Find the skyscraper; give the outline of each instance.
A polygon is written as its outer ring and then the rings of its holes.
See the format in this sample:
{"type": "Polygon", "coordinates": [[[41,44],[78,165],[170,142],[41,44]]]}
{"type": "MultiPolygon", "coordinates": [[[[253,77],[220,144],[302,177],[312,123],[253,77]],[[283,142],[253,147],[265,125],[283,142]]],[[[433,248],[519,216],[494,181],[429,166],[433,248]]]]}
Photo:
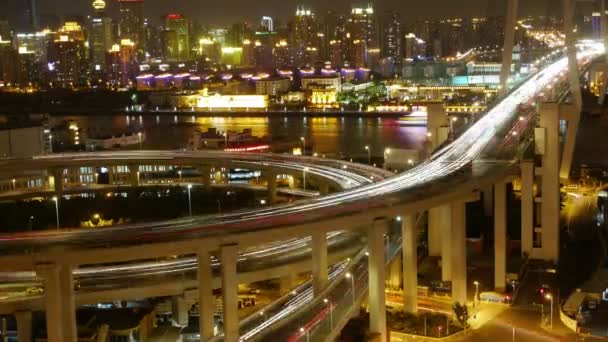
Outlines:
{"type": "Polygon", "coordinates": [[[32,32],[36,30],[38,26],[38,21],[37,0],[18,0],[16,9],[17,25],[17,30],[20,32],[32,32]]]}
{"type": "Polygon", "coordinates": [[[58,87],[70,88],[84,83],[87,76],[88,63],[85,54],[84,34],[79,24],[72,22],[67,22],[59,32],[58,36],[53,42],[49,44],[48,55],[48,67],[51,81],[53,82],[53,86],[58,87]]]}
{"type": "Polygon", "coordinates": [[[292,37],[293,52],[294,56],[293,59],[297,67],[307,63],[312,63],[316,61],[313,58],[317,57],[318,45],[318,39],[319,27],[315,15],[310,8],[307,8],[303,6],[298,6],[296,12],[293,24],[292,37]]]}
{"type": "Polygon", "coordinates": [[[189,60],[190,53],[189,34],[189,27],[187,18],[180,14],[168,14],[165,18],[165,31],[164,35],[165,39],[165,44],[171,46],[166,51],[166,55],[162,56],[168,61],[185,61],[189,60]]]}
{"type": "Polygon", "coordinates": [[[357,67],[371,66],[368,60],[368,49],[379,49],[377,23],[375,18],[374,9],[371,3],[366,6],[354,5],[351,10],[351,15],[349,19],[348,31],[351,40],[350,57],[349,59],[355,63],[357,67]]]}
{"type": "Polygon", "coordinates": [[[93,3],[93,7],[95,12],[91,20],[91,25],[89,39],[89,45],[91,57],[91,68],[93,72],[102,72],[105,66],[106,54],[112,46],[112,22],[110,18],[105,15],[106,2],[102,0],[95,0],[93,3]]]}
{"type": "Polygon", "coordinates": [[[382,29],[381,44],[381,49],[382,57],[390,59],[395,67],[400,67],[403,57],[403,52],[401,23],[401,19],[399,13],[392,11],[388,11],[384,13],[381,22],[382,29]]]}
{"type": "Polygon", "coordinates": [[[129,39],[134,43],[140,59],[144,57],[145,47],[145,32],[144,7],[144,0],[118,0],[120,6],[119,37],[122,39],[129,39]]]}

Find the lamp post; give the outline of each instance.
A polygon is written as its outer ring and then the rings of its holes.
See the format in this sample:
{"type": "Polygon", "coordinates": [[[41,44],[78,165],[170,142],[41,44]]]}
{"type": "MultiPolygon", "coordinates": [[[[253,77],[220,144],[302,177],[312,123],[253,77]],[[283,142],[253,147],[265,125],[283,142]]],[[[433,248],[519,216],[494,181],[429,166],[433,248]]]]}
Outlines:
{"type": "Polygon", "coordinates": [[[32,231],[33,229],[33,221],[35,218],[34,216],[30,216],[29,219],[29,231],[32,231]]]}
{"type": "Polygon", "coordinates": [[[228,134],[229,133],[225,132],[223,134],[225,142],[225,149],[229,148],[228,147],[228,134]]]}
{"type": "Polygon", "coordinates": [[[55,202],[56,220],[56,225],[58,231],[60,228],[59,210],[58,202],[59,198],[56,196],[55,196],[51,199],[55,202]]]}
{"type": "Polygon", "coordinates": [[[366,152],[367,150],[368,158],[368,164],[371,165],[371,150],[369,146],[367,144],[365,147],[366,152]]]}
{"type": "Polygon", "coordinates": [[[355,292],[354,279],[353,275],[349,272],[348,271],[345,275],[345,277],[351,281],[351,289],[352,293],[353,305],[355,302],[355,292]]]}
{"type": "Polygon", "coordinates": [[[179,179],[179,183],[183,182],[182,181],[182,172],[180,169],[178,172],[179,179]]]}
{"type": "Polygon", "coordinates": [[[50,153],[53,153],[53,136],[51,135],[49,135],[49,143],[50,153]]]}
{"type": "Polygon", "coordinates": [[[189,212],[189,216],[192,217],[192,209],[191,198],[191,194],[192,184],[188,184],[187,186],[188,196],[189,212]]]}
{"type": "Polygon", "coordinates": [[[333,310],[332,303],[326,298],[325,300],[324,298],[324,303],[327,304],[328,304],[330,313],[330,326],[333,331],[333,310]]]}
{"type": "Polygon", "coordinates": [[[141,151],[142,147],[142,134],[143,133],[139,132],[137,134],[138,136],[139,148],[141,151]]]}
{"type": "Polygon", "coordinates": [[[306,338],[307,342],[310,342],[310,338],[309,333],[303,326],[302,328],[301,326],[300,331],[302,334],[306,334],[306,338]]]}
{"type": "Polygon", "coordinates": [[[303,135],[300,139],[302,142],[302,155],[305,155],[306,153],[306,139],[303,135]]]}
{"type": "Polygon", "coordinates": [[[474,304],[473,302],[474,306],[475,306],[478,300],[479,288],[479,283],[478,281],[474,281],[474,284],[476,288],[475,291],[474,304]]]}
{"type": "Polygon", "coordinates": [[[550,301],[550,326],[552,330],[553,328],[553,298],[552,294],[548,293],[548,294],[544,297],[550,301]]]}
{"type": "Polygon", "coordinates": [[[308,170],[309,172],[309,168],[307,167],[306,166],[303,170],[303,190],[306,190],[306,174],[308,170]]]}

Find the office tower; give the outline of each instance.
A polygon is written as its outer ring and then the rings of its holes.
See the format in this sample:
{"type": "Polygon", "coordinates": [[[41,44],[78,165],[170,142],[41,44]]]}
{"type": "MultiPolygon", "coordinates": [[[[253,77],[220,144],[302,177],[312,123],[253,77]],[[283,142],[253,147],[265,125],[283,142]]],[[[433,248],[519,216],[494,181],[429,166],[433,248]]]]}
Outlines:
{"type": "Polygon", "coordinates": [[[381,55],[383,58],[387,58],[391,60],[394,67],[400,67],[403,57],[402,33],[401,26],[401,19],[399,13],[392,11],[386,11],[383,16],[381,22],[382,29],[381,34],[381,55]]]}
{"type": "Polygon", "coordinates": [[[368,60],[368,49],[376,49],[379,47],[378,40],[378,31],[373,6],[369,3],[367,7],[356,5],[352,7],[348,25],[348,33],[350,33],[351,43],[352,48],[350,52],[350,59],[359,67],[371,66],[368,60]]]}
{"type": "Polygon", "coordinates": [[[344,65],[344,63],[348,61],[349,55],[350,35],[347,31],[348,17],[345,15],[329,11],[324,19],[323,26],[323,30],[326,38],[327,44],[326,50],[327,56],[326,56],[334,67],[340,67],[344,65]]]}
{"type": "Polygon", "coordinates": [[[49,44],[48,53],[48,67],[50,79],[53,87],[72,88],[84,83],[87,78],[87,72],[88,66],[85,47],[84,34],[80,26],[76,23],[68,21],[58,33],[56,39],[49,44]]]}
{"type": "Polygon", "coordinates": [[[591,24],[591,38],[594,39],[598,39],[602,38],[601,35],[601,30],[602,32],[601,25],[601,19],[602,21],[601,15],[603,15],[599,12],[594,12],[592,13],[591,24]]]}
{"type": "Polygon", "coordinates": [[[0,37],[1,37],[5,40],[10,40],[11,36],[10,28],[9,26],[9,22],[6,20],[0,20],[0,37]]]}
{"type": "Polygon", "coordinates": [[[265,30],[269,32],[273,32],[274,30],[274,25],[272,17],[268,16],[263,16],[261,20],[261,27],[265,30]]]}
{"type": "Polygon", "coordinates": [[[165,60],[174,62],[177,61],[185,61],[189,60],[190,52],[190,46],[189,27],[187,18],[180,14],[170,14],[165,17],[164,45],[166,45],[165,53],[163,56],[165,60]]]}
{"type": "Polygon", "coordinates": [[[122,87],[128,87],[133,85],[133,81],[137,75],[138,71],[137,54],[135,43],[128,39],[124,39],[118,44],[114,44],[107,54],[106,61],[107,78],[110,86],[115,88],[122,87]]]}
{"type": "Polygon", "coordinates": [[[144,0],[118,0],[120,13],[119,26],[119,37],[122,39],[130,39],[135,45],[135,47],[138,52],[138,58],[143,60],[145,53],[145,30],[144,7],[144,0]]]}
{"type": "Polygon", "coordinates": [[[19,0],[16,2],[17,6],[16,7],[17,31],[22,32],[34,32],[38,27],[38,21],[37,0],[19,0]]]}
{"type": "Polygon", "coordinates": [[[311,9],[303,6],[298,6],[296,12],[293,24],[292,34],[293,56],[294,63],[298,66],[314,63],[317,55],[318,55],[318,37],[319,29],[317,21],[314,14],[311,9]]]}
{"type": "Polygon", "coordinates": [[[103,72],[103,68],[105,67],[106,54],[112,45],[112,22],[110,18],[105,15],[106,3],[102,0],[96,0],[93,2],[94,14],[91,20],[91,24],[89,38],[89,47],[91,62],[91,70],[94,72],[103,72]]]}
{"type": "Polygon", "coordinates": [[[0,81],[2,84],[18,82],[18,64],[17,53],[13,47],[10,40],[4,40],[4,38],[0,37],[0,81]]]}

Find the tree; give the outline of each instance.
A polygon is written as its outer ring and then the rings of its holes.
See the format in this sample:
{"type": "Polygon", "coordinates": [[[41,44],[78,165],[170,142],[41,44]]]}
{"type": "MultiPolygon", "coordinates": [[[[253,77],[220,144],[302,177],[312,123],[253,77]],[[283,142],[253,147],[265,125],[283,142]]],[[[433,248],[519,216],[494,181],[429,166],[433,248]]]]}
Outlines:
{"type": "Polygon", "coordinates": [[[467,328],[468,314],[468,309],[466,305],[463,305],[456,301],[453,305],[453,310],[456,317],[459,323],[460,323],[463,328],[467,328]]]}

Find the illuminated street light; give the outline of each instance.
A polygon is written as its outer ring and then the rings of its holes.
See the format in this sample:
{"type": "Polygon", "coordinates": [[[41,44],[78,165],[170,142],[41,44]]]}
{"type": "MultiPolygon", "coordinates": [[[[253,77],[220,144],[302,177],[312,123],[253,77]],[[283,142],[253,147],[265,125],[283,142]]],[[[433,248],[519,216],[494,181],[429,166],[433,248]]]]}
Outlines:
{"type": "Polygon", "coordinates": [[[345,277],[351,281],[351,287],[352,295],[353,305],[355,302],[355,292],[354,279],[353,275],[349,272],[348,271],[345,275],[345,277]]]}
{"type": "Polygon", "coordinates": [[[333,331],[333,306],[331,302],[326,298],[322,301],[324,301],[324,303],[329,305],[330,317],[330,326],[333,331]]]}
{"type": "Polygon", "coordinates": [[[476,288],[475,291],[474,302],[474,306],[478,300],[479,288],[479,283],[478,281],[474,281],[474,284],[476,288]]]}
{"type": "Polygon", "coordinates": [[[307,167],[306,166],[303,170],[303,190],[306,190],[306,174],[308,170],[309,172],[309,168],[307,167]]]}
{"type": "Polygon", "coordinates": [[[139,147],[141,151],[142,148],[142,134],[143,133],[139,132],[137,133],[138,137],[139,147]]]}
{"type": "Polygon", "coordinates": [[[191,194],[192,184],[188,184],[187,187],[188,194],[189,212],[189,216],[192,217],[192,209],[191,198],[191,194]]]}
{"type": "Polygon", "coordinates": [[[548,292],[545,296],[546,299],[550,301],[550,326],[552,330],[553,328],[553,296],[549,293],[548,292]]]}
{"type": "Polygon", "coordinates": [[[302,136],[300,139],[302,142],[302,155],[305,155],[306,149],[306,138],[302,136]]]}
{"type": "Polygon", "coordinates": [[[59,210],[59,208],[58,204],[59,198],[56,196],[52,197],[52,199],[55,203],[56,219],[56,225],[58,231],[60,228],[59,210]]]}
{"type": "Polygon", "coordinates": [[[365,147],[366,152],[367,150],[368,158],[368,165],[371,165],[371,150],[369,146],[367,144],[365,147]]]}

